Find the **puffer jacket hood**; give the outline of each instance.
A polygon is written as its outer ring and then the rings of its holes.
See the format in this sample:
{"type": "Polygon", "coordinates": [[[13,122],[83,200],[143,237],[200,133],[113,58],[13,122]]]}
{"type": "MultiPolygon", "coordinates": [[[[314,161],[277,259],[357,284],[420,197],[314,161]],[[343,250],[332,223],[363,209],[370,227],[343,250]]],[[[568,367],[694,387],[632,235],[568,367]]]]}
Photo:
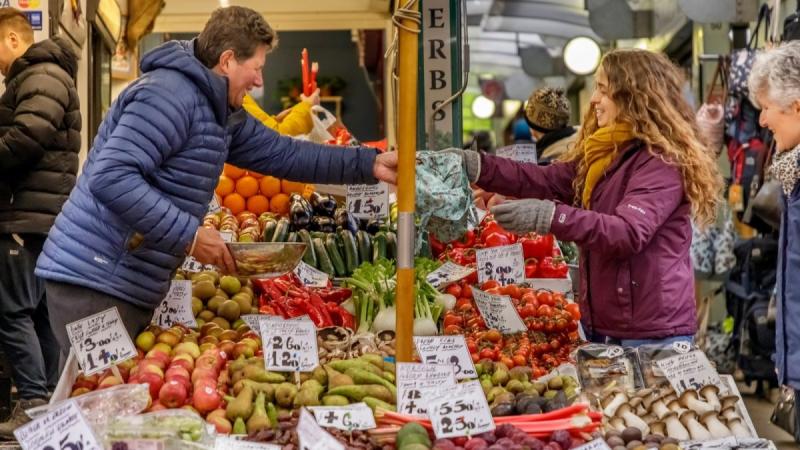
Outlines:
{"type": "Polygon", "coordinates": [[[75,79],[78,69],[78,57],[72,45],[64,38],[57,36],[50,39],[35,43],[20,57],[12,64],[8,75],[5,79],[6,85],[20,73],[29,67],[37,64],[48,63],[52,63],[57,65],[63,69],[71,78],[75,79]]]}

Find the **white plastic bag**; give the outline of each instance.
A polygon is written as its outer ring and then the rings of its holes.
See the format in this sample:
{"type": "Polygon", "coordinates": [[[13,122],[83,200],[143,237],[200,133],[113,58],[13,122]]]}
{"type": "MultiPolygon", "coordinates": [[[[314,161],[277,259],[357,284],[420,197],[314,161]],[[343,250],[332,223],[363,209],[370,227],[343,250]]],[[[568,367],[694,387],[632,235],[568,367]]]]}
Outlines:
{"type": "Polygon", "coordinates": [[[337,122],[336,116],[326,109],[318,105],[314,105],[311,109],[311,116],[313,124],[312,130],[306,135],[296,137],[298,138],[311,141],[317,143],[324,143],[335,138],[329,133],[328,129],[337,122]]]}

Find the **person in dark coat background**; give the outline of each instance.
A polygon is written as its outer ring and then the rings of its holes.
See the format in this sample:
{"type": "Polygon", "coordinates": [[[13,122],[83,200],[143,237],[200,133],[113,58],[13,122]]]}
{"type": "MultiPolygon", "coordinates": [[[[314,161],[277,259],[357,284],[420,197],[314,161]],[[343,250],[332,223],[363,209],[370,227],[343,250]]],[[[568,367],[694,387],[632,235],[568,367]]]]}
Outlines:
{"type": "Polygon", "coordinates": [[[32,29],[24,14],[12,8],[0,8],[0,70],[5,78],[5,91],[0,99],[0,343],[12,369],[13,378],[20,399],[9,421],[0,424],[0,438],[13,439],[13,430],[28,420],[23,410],[46,403],[49,389],[54,388],[58,375],[58,349],[49,321],[43,281],[34,275],[35,264],[47,235],[75,183],[79,161],[81,119],[75,81],[77,70],[77,55],[68,42],[59,37],[34,43],[32,29]]]}

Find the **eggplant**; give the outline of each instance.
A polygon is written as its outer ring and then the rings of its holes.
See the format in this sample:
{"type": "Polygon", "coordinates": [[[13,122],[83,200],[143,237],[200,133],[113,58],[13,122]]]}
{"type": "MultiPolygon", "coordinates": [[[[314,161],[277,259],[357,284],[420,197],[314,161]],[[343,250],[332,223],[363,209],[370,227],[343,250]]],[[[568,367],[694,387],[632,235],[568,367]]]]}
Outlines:
{"type": "Polygon", "coordinates": [[[290,194],[290,204],[297,202],[301,204],[306,210],[309,216],[314,216],[314,211],[312,207],[308,201],[301,195],[297,193],[290,194]]]}
{"type": "Polygon", "coordinates": [[[334,219],[337,226],[349,231],[354,235],[358,232],[359,226],[358,222],[353,215],[348,212],[346,208],[340,207],[335,210],[334,219]]]}
{"type": "Polygon", "coordinates": [[[383,219],[371,219],[367,221],[365,229],[369,234],[375,234],[382,230],[385,225],[383,219]]]}
{"type": "Polygon", "coordinates": [[[317,192],[313,192],[310,197],[310,203],[314,210],[315,214],[333,218],[337,207],[337,203],[334,197],[328,194],[321,194],[317,192]]]}
{"type": "Polygon", "coordinates": [[[325,233],[334,233],[336,230],[336,225],[333,219],[329,217],[325,216],[314,216],[311,220],[309,228],[313,231],[317,231],[325,233]]]}
{"type": "MultiPolygon", "coordinates": [[[[306,229],[311,223],[313,215],[308,210],[302,202],[293,198],[290,204],[289,215],[290,222],[294,230],[306,229]]],[[[301,196],[299,200],[304,200],[301,196]]]]}

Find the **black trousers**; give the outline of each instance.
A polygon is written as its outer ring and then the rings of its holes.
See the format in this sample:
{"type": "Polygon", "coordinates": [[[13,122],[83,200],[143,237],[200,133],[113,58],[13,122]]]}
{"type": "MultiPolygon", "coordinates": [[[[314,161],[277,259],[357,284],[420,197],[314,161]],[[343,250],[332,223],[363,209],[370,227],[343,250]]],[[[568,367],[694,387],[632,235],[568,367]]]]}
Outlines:
{"type": "Polygon", "coordinates": [[[48,395],[48,387],[53,389],[58,379],[59,352],[57,344],[50,326],[43,281],[34,275],[35,265],[46,236],[42,235],[22,235],[0,234],[0,343],[11,368],[14,382],[21,399],[44,398],[48,395]]]}

